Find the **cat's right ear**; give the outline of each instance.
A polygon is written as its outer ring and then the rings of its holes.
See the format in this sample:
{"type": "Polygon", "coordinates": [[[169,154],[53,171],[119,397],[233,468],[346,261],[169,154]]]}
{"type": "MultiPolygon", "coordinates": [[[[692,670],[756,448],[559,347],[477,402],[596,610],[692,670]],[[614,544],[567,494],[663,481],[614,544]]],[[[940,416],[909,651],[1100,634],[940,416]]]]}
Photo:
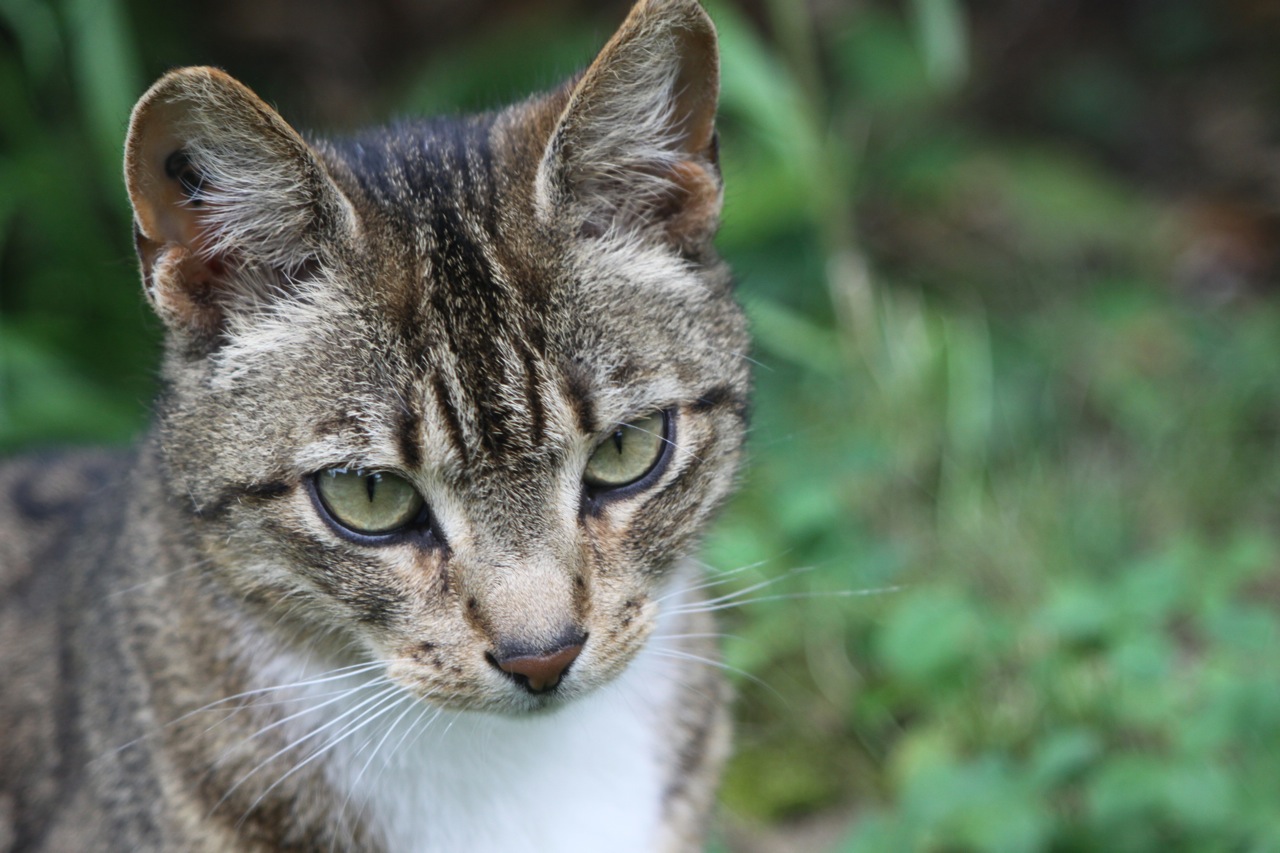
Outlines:
{"type": "Polygon", "coordinates": [[[357,226],[353,208],[306,142],[272,109],[241,83],[214,68],[185,68],[168,73],[145,93],[133,110],[126,146],[125,177],[135,216],[135,237],[148,299],[172,332],[211,342],[222,332],[230,315],[275,299],[337,248],[349,244],[357,226]]]}

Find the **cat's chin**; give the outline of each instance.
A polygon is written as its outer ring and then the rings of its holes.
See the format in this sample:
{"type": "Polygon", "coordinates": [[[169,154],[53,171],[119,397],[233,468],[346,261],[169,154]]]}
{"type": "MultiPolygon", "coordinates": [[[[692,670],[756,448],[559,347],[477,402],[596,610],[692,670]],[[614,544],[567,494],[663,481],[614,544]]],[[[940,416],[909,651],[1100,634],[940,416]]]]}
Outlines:
{"type": "Polygon", "coordinates": [[[572,704],[582,694],[575,694],[539,696],[518,696],[510,703],[491,712],[501,716],[510,718],[533,717],[541,717],[553,715],[572,704]]]}
{"type": "Polygon", "coordinates": [[[454,697],[443,697],[438,694],[426,696],[421,701],[450,712],[480,713],[512,719],[550,716],[598,692],[598,687],[578,684],[564,686],[543,694],[531,694],[514,686],[510,691],[498,690],[485,694],[454,697]]]}
{"type": "Polygon", "coordinates": [[[472,684],[469,689],[460,685],[451,690],[440,689],[438,685],[426,684],[415,678],[412,672],[396,671],[396,666],[388,667],[387,675],[407,692],[415,695],[422,704],[447,713],[476,713],[511,718],[546,716],[597,692],[598,686],[594,684],[565,684],[544,693],[531,693],[515,685],[498,685],[472,684]]]}

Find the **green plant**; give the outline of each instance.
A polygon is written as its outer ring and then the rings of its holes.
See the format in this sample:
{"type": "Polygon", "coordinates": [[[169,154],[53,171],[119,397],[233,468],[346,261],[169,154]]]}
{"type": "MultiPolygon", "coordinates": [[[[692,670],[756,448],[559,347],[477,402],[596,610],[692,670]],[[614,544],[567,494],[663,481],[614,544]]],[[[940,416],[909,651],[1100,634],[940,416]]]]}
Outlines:
{"type": "Polygon", "coordinates": [[[154,337],[138,304],[137,274],[128,240],[130,221],[119,174],[123,129],[141,80],[119,2],[71,2],[50,5],[30,0],[4,0],[0,5],[0,21],[15,49],[0,51],[0,132],[7,151],[0,163],[0,450],[28,444],[127,438],[141,426],[143,401],[150,398],[154,337]]]}

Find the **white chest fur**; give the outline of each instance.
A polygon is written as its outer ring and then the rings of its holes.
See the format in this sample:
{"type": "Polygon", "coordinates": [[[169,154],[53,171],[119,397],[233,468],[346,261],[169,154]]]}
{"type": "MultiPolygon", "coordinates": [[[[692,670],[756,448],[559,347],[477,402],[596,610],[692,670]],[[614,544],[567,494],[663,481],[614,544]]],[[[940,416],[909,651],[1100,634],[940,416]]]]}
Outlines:
{"type": "MultiPolygon", "coordinates": [[[[555,713],[526,720],[471,714],[442,715],[414,745],[397,755],[385,774],[356,784],[356,798],[366,799],[375,824],[384,827],[391,851],[557,851],[652,851],[663,781],[659,766],[661,722],[655,706],[634,683],[640,668],[633,667],[619,682],[555,713]]],[[[645,679],[647,691],[664,679],[645,679]]]]}
{"type": "MultiPolygon", "coordinates": [[[[666,775],[662,772],[663,732],[675,691],[672,661],[644,650],[616,681],[552,713],[522,718],[435,710],[408,700],[349,738],[340,738],[344,721],[356,720],[367,712],[368,691],[330,702],[297,723],[313,730],[329,723],[335,744],[322,755],[326,775],[339,803],[349,803],[367,829],[381,835],[390,853],[577,853],[653,851],[666,775]]],[[[336,686],[330,678],[307,690],[332,696],[336,686]]]]}

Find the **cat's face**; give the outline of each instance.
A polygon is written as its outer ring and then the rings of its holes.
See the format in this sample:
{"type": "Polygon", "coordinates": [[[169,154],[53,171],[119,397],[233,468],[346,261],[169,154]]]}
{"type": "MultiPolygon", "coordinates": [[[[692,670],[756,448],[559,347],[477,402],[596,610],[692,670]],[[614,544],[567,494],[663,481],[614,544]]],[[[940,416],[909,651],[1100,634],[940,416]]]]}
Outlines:
{"type": "Polygon", "coordinates": [[[619,674],[653,631],[672,574],[732,485],[743,435],[748,383],[745,324],[709,243],[721,198],[712,137],[716,56],[711,26],[693,2],[640,6],[577,85],[490,118],[411,126],[310,148],[239,84],[213,71],[189,70],[163,79],[140,103],[131,129],[129,173],[148,294],[171,330],[159,434],[175,498],[187,504],[211,577],[281,630],[390,662],[387,673],[431,702],[450,707],[525,712],[580,695],[619,674]]]}
{"type": "MultiPolygon", "coordinates": [[[[401,661],[391,671],[433,698],[455,704],[530,708],[550,698],[528,693],[488,661],[503,646],[553,649],[568,636],[587,639],[556,695],[573,695],[618,673],[652,629],[662,583],[673,560],[684,555],[731,483],[742,432],[745,383],[743,328],[719,269],[707,271],[668,253],[591,243],[550,235],[539,262],[519,273],[502,265],[495,250],[480,281],[452,277],[446,247],[429,250],[418,264],[351,263],[242,329],[203,368],[189,399],[176,400],[165,418],[173,453],[201,468],[182,477],[196,504],[208,508],[201,526],[223,569],[248,596],[357,638],[378,658],[401,661]],[[403,478],[417,499],[387,477],[403,478]]],[[[431,235],[388,228],[374,238],[372,255],[413,254],[407,238],[431,235]]]]}

